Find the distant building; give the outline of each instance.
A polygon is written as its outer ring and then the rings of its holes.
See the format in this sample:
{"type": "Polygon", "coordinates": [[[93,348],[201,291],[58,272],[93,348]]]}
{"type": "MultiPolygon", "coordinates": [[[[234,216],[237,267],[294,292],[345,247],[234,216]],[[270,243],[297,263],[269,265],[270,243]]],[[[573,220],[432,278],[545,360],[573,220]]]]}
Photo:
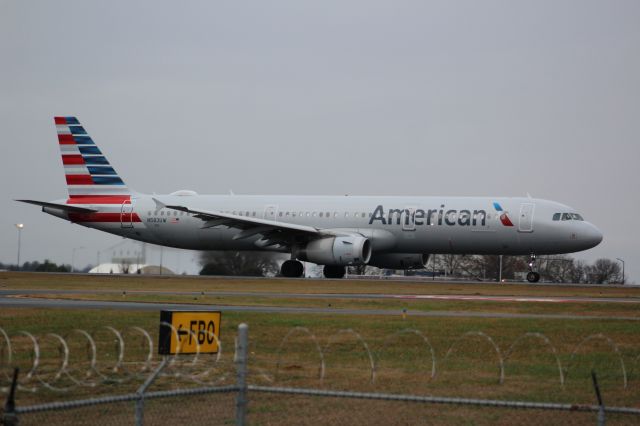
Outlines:
{"type": "Polygon", "coordinates": [[[135,274],[164,275],[174,275],[175,273],[171,270],[163,266],[162,269],[159,265],[137,264],[128,264],[125,262],[120,263],[103,263],[91,269],[88,273],[113,274],[135,274]]]}

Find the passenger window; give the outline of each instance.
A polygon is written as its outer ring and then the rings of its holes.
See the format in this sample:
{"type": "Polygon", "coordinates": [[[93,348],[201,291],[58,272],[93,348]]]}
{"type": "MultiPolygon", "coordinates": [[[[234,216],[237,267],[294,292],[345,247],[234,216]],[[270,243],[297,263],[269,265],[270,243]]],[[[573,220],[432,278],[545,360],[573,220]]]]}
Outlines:
{"type": "Polygon", "coordinates": [[[559,221],[561,217],[561,213],[555,213],[553,216],[553,221],[559,221]]]}
{"type": "Polygon", "coordinates": [[[282,217],[282,213],[280,210],[279,215],[279,217],[282,217]]]}
{"type": "Polygon", "coordinates": [[[330,217],[330,212],[326,212],[326,216],[327,218],[330,217]]]}
{"type": "Polygon", "coordinates": [[[334,212],[334,217],[337,218],[338,217],[338,213],[336,212],[334,212]]]}
{"type": "Polygon", "coordinates": [[[306,216],[309,217],[310,215],[310,213],[308,212],[306,212],[306,216]]]}
{"type": "Polygon", "coordinates": [[[161,216],[164,216],[164,212],[163,209],[160,213],[161,216]]]}
{"type": "Polygon", "coordinates": [[[319,215],[319,217],[323,217],[323,212],[320,212],[319,215]]]}
{"type": "Polygon", "coordinates": [[[361,213],[361,217],[364,218],[366,217],[366,215],[363,211],[363,213],[361,213]]]}

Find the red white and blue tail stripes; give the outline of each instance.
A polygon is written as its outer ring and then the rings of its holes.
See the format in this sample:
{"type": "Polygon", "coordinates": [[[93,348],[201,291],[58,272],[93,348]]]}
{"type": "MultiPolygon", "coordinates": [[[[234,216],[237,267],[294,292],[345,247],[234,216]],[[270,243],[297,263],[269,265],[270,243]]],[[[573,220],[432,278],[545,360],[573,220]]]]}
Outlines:
{"type": "Polygon", "coordinates": [[[70,201],[75,204],[121,204],[126,200],[130,200],[130,192],[123,181],[79,122],[76,117],[54,117],[55,121],[69,195],[70,201]]]}

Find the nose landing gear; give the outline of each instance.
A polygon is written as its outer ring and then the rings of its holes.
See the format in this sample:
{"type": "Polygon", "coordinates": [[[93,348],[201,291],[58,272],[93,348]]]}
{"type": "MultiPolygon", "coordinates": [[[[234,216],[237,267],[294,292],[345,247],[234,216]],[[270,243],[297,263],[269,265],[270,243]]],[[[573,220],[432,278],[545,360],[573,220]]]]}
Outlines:
{"type": "Polygon", "coordinates": [[[535,254],[531,254],[530,258],[529,267],[529,271],[527,275],[527,281],[531,283],[535,283],[539,282],[540,278],[540,274],[534,270],[535,268],[536,256],[535,254]]]}

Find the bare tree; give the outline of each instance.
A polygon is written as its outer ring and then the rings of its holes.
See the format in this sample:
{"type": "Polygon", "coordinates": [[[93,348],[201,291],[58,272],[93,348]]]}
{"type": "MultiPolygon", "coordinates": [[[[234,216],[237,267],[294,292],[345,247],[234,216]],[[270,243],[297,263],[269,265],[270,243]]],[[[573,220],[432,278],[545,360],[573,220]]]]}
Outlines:
{"type": "Polygon", "coordinates": [[[235,251],[207,251],[200,254],[200,263],[202,267],[200,275],[220,275],[243,276],[275,276],[279,271],[279,263],[284,259],[284,255],[279,253],[263,252],[235,251]]]}
{"type": "Polygon", "coordinates": [[[570,282],[575,283],[585,283],[587,278],[586,274],[588,266],[584,261],[578,260],[573,261],[573,269],[571,273],[571,278],[570,282]]]}
{"type": "Polygon", "coordinates": [[[565,255],[555,255],[557,256],[538,259],[538,269],[543,280],[552,282],[561,283],[574,282],[575,274],[575,261],[572,257],[565,255]]]}
{"type": "Polygon", "coordinates": [[[446,275],[451,276],[457,276],[461,274],[462,267],[465,260],[464,256],[460,255],[448,254],[444,254],[437,257],[439,262],[440,262],[440,266],[445,270],[446,275]]]}
{"type": "Polygon", "coordinates": [[[514,279],[517,272],[521,272],[527,270],[527,258],[520,256],[503,256],[502,263],[502,274],[500,274],[500,257],[496,255],[477,255],[473,256],[464,256],[466,260],[460,263],[460,269],[465,270],[465,275],[471,278],[484,280],[488,279],[493,280],[498,280],[500,275],[505,279],[514,279]]]}
{"type": "Polygon", "coordinates": [[[621,279],[621,273],[620,266],[613,260],[605,258],[600,258],[595,261],[593,265],[587,267],[586,273],[588,282],[597,284],[618,283],[621,279]]]}

